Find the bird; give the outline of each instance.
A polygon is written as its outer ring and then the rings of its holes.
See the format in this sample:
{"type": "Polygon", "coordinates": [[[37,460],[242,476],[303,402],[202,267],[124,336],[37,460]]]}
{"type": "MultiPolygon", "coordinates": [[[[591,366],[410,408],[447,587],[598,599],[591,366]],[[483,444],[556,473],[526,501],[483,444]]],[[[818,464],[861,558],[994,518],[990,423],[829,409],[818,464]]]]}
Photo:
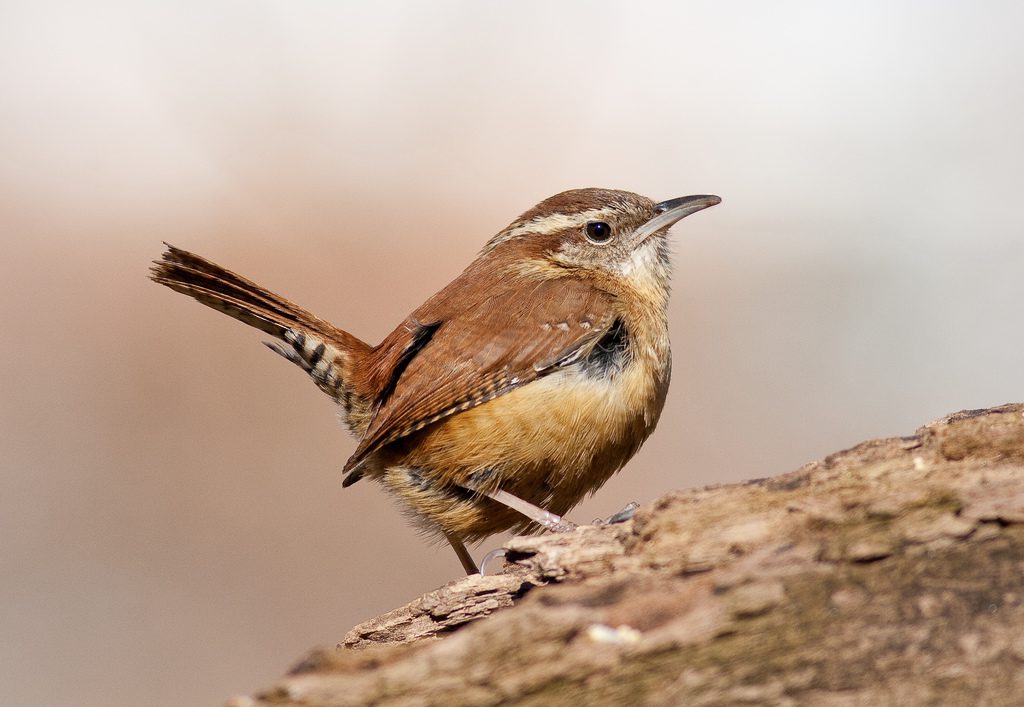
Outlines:
{"type": "Polygon", "coordinates": [[[465,271],[414,310],[376,346],[369,344],[265,288],[205,258],[169,244],[150,270],[151,279],[275,337],[265,345],[303,370],[339,407],[340,416],[358,443],[343,469],[343,487],[371,478],[392,493],[415,525],[429,536],[448,540],[468,575],[479,571],[466,546],[499,532],[563,531],[575,527],[564,515],[621,469],[654,431],[666,399],[672,369],[667,312],[671,269],[668,230],[684,217],[720,203],[718,195],[693,195],[659,202],[629,191],[586,187],[562,192],[543,200],[489,239],[465,271]]]}

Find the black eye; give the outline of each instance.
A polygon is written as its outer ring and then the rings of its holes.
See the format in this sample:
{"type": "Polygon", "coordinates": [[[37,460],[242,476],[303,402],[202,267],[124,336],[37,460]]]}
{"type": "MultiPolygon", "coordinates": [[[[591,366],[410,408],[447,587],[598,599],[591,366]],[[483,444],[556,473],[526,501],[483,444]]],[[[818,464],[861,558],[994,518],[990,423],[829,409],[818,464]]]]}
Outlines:
{"type": "Polygon", "coordinates": [[[612,229],[608,223],[600,221],[596,221],[587,223],[585,229],[586,236],[592,243],[605,243],[612,237],[612,229]]]}

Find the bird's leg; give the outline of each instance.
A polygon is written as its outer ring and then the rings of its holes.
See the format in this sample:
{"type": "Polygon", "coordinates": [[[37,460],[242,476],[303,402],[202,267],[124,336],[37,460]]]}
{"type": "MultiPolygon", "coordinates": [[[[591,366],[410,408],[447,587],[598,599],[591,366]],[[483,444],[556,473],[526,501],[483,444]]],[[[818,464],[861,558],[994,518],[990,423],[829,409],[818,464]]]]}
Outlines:
{"type": "Polygon", "coordinates": [[[548,530],[555,532],[564,532],[573,530],[577,527],[574,523],[519,498],[502,490],[489,490],[477,489],[479,493],[524,515],[548,530]]]}
{"type": "Polygon", "coordinates": [[[633,517],[640,506],[636,501],[631,501],[621,510],[605,519],[596,519],[591,523],[596,526],[608,525],[625,522],[633,517]]]}
{"type": "MultiPolygon", "coordinates": [[[[578,527],[574,523],[500,489],[490,491],[478,490],[477,492],[524,515],[551,532],[567,532],[578,527]]],[[[486,555],[479,569],[463,542],[454,534],[444,531],[444,535],[456,553],[467,575],[483,574],[489,562],[505,555],[505,550],[501,548],[493,550],[486,555]]],[[[624,522],[631,519],[640,505],[634,501],[629,503],[621,510],[605,519],[594,519],[593,525],[606,525],[624,522]]]]}
{"type": "MultiPolygon", "coordinates": [[[[481,488],[489,473],[479,475],[462,486],[467,490],[478,493],[506,506],[522,514],[551,532],[565,532],[576,529],[576,524],[502,490],[481,488]]],[[[454,550],[468,575],[481,573],[461,539],[453,533],[443,531],[446,538],[454,550]]],[[[484,565],[498,556],[493,552],[486,556],[484,565]]]]}
{"type": "Polygon", "coordinates": [[[446,538],[456,553],[467,575],[479,574],[479,570],[470,554],[462,541],[455,535],[447,531],[443,531],[446,538]]]}
{"type": "MultiPolygon", "coordinates": [[[[576,524],[502,490],[486,490],[477,488],[473,490],[524,515],[548,530],[554,532],[566,532],[577,528],[576,524]]],[[[476,565],[462,541],[454,534],[444,531],[444,535],[455,551],[468,575],[483,573],[476,565]]],[[[487,563],[505,555],[505,550],[501,548],[490,552],[486,555],[482,564],[482,569],[486,570],[487,563]]],[[[466,484],[467,490],[471,490],[471,484],[466,484]]]]}

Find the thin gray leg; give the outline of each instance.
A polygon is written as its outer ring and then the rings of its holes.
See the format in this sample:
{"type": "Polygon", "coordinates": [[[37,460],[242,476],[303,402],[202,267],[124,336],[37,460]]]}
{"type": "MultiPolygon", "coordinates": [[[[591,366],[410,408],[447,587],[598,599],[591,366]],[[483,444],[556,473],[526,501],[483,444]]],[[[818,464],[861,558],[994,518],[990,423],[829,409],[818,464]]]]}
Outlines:
{"type": "Polygon", "coordinates": [[[456,536],[444,530],[444,535],[456,553],[467,575],[479,574],[479,571],[472,557],[461,540],[456,536]]]}
{"type": "MultiPolygon", "coordinates": [[[[519,498],[507,492],[500,490],[489,491],[479,490],[479,493],[520,513],[552,532],[564,532],[573,530],[577,527],[574,523],[519,498]]],[[[454,550],[468,575],[481,573],[462,541],[453,534],[443,531],[446,538],[454,550]]],[[[497,555],[493,552],[488,554],[488,560],[497,555]]],[[[502,556],[505,551],[501,550],[502,556]]]]}
{"type": "Polygon", "coordinates": [[[564,532],[573,530],[577,527],[574,523],[519,498],[502,490],[486,491],[481,489],[479,492],[495,501],[521,513],[552,532],[564,532]]]}

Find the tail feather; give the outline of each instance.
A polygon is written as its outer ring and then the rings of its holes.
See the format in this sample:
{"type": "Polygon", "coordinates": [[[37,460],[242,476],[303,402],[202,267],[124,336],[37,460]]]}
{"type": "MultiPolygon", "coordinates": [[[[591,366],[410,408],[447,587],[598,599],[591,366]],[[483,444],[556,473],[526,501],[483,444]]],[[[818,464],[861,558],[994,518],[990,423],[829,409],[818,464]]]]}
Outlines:
{"type": "Polygon", "coordinates": [[[342,340],[356,340],[352,336],[249,280],[202,257],[167,244],[167,248],[160,261],[155,261],[151,271],[151,279],[177,291],[191,296],[207,305],[282,339],[284,330],[297,327],[315,331],[327,337],[336,337],[342,340]]]}
{"type": "Polygon", "coordinates": [[[151,269],[151,279],[275,337],[285,343],[267,342],[270,348],[306,371],[323,391],[344,405],[350,426],[356,431],[362,426],[363,396],[352,387],[357,377],[352,373],[371,348],[366,343],[253,282],[206,259],[165,243],[167,249],[151,269]]]}

